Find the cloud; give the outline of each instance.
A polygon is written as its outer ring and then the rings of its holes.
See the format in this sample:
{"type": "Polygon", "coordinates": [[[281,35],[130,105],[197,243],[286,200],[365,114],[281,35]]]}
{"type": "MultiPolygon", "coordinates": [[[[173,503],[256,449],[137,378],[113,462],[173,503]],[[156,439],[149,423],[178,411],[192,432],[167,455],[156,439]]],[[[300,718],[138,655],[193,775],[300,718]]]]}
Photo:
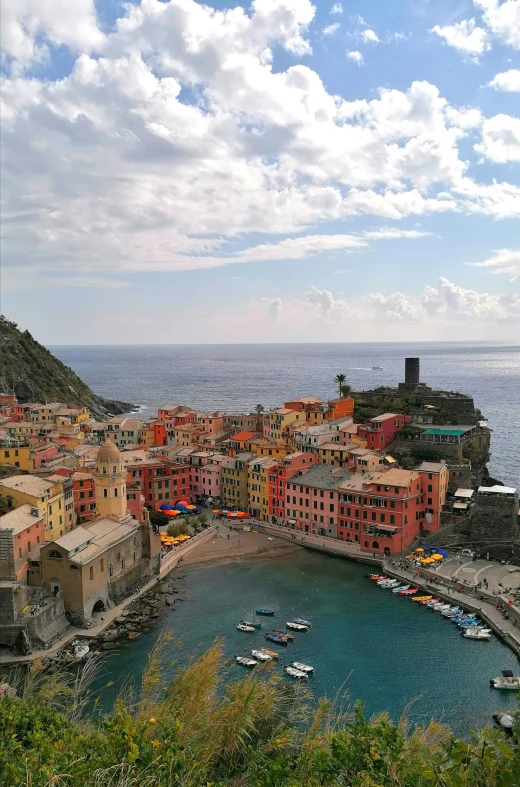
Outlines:
{"type": "Polygon", "coordinates": [[[481,9],[484,22],[495,37],[505,44],[517,49],[520,49],[520,4],[519,0],[506,0],[502,3],[501,0],[473,0],[475,6],[481,9]]]}
{"type": "Polygon", "coordinates": [[[275,320],[278,318],[280,311],[282,307],[282,301],[279,297],[272,299],[266,299],[269,308],[268,309],[269,318],[275,320]]]}
{"type": "Polygon", "coordinates": [[[477,26],[474,18],[450,25],[444,26],[435,25],[430,32],[435,33],[445,40],[448,45],[467,55],[472,55],[476,57],[482,54],[490,48],[488,41],[488,35],[485,29],[477,26]]]}
{"type": "Polygon", "coordinates": [[[496,90],[506,92],[520,92],[520,70],[516,69],[511,69],[505,72],[498,73],[488,85],[496,90]]]}
{"type": "Polygon", "coordinates": [[[513,281],[520,277],[520,250],[501,249],[495,252],[493,256],[481,262],[467,263],[465,264],[477,267],[488,268],[491,272],[508,276],[513,281]]]}
{"type": "Polygon", "coordinates": [[[370,29],[366,29],[361,33],[361,37],[364,43],[379,43],[380,41],[377,35],[374,31],[370,29]]]}
{"type": "Polygon", "coordinates": [[[329,13],[332,15],[341,15],[343,12],[342,4],[338,2],[336,2],[331,8],[329,13]]]}
{"type": "Polygon", "coordinates": [[[356,63],[359,67],[363,65],[364,63],[364,59],[362,54],[358,51],[348,51],[346,54],[348,59],[349,59],[356,63]]]}
{"type": "Polygon", "coordinates": [[[474,146],[476,151],[480,153],[486,159],[498,163],[504,163],[520,161],[520,118],[515,118],[502,113],[484,121],[482,128],[482,142],[474,146]]]}
{"type": "Polygon", "coordinates": [[[322,34],[325,36],[331,36],[340,28],[340,24],[336,22],[327,26],[322,30],[322,34]]]}

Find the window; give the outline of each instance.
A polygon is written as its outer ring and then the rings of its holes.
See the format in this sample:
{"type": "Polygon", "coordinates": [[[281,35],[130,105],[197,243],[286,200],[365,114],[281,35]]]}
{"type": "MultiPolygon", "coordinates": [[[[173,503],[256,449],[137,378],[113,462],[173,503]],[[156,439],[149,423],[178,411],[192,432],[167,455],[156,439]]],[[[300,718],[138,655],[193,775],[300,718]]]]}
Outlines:
{"type": "Polygon", "coordinates": [[[104,498],[108,498],[108,491],[105,487],[103,490],[103,496],[104,498]]]}
{"type": "Polygon", "coordinates": [[[79,495],[80,499],[84,499],[85,495],[85,494],[82,490],[79,495]]]}
{"type": "Polygon", "coordinates": [[[113,577],[113,566],[111,565],[109,565],[108,570],[109,576],[113,577]]]}
{"type": "Polygon", "coordinates": [[[54,559],[62,559],[62,555],[59,551],[55,550],[51,550],[48,555],[49,558],[54,559]]]}
{"type": "Polygon", "coordinates": [[[432,499],[433,498],[427,498],[427,503],[428,505],[432,505],[433,504],[432,499]]]}
{"type": "Polygon", "coordinates": [[[383,512],[380,516],[380,519],[381,523],[385,523],[385,515],[383,512]]]}
{"type": "Polygon", "coordinates": [[[431,484],[428,484],[427,490],[430,494],[433,490],[433,488],[431,484]]]}
{"type": "Polygon", "coordinates": [[[104,558],[100,559],[100,573],[104,573],[104,558]]]}
{"type": "Polygon", "coordinates": [[[118,495],[118,491],[117,487],[115,487],[114,491],[114,495],[117,499],[118,495]]]}
{"type": "Polygon", "coordinates": [[[94,577],[94,570],[92,565],[89,570],[90,581],[92,581],[94,577]]]}
{"type": "Polygon", "coordinates": [[[125,558],[122,558],[121,561],[121,566],[123,570],[125,567],[125,558]]]}

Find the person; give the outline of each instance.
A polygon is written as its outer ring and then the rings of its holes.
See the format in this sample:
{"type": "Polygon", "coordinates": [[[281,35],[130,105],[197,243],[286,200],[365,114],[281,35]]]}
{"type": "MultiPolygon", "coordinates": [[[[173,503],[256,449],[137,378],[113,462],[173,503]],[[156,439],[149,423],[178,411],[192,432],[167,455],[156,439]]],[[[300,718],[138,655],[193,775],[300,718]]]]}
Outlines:
{"type": "Polygon", "coordinates": [[[228,541],[230,538],[230,536],[229,531],[227,535],[228,541]]]}

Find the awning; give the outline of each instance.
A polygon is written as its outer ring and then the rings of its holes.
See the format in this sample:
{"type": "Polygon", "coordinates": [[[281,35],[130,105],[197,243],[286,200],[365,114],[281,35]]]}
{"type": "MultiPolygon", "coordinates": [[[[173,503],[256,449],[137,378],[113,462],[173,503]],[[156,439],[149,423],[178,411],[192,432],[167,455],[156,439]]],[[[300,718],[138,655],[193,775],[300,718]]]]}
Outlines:
{"type": "Polygon", "coordinates": [[[468,508],[468,503],[454,503],[453,505],[453,509],[456,510],[467,510],[468,508]]]}
{"type": "Polygon", "coordinates": [[[397,528],[389,526],[377,524],[377,525],[372,526],[370,529],[371,532],[380,531],[389,532],[387,533],[393,534],[396,532],[397,528]]]}
{"type": "Polygon", "coordinates": [[[293,525],[293,524],[295,525],[296,524],[296,520],[294,519],[289,519],[287,520],[288,524],[293,525]]]}

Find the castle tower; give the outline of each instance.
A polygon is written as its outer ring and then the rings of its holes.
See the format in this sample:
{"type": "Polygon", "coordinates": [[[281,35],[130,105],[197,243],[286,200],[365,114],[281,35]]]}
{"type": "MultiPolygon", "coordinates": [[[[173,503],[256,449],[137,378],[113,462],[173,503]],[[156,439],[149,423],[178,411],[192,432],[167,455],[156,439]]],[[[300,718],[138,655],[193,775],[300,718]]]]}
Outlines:
{"type": "Polygon", "coordinates": [[[126,491],[126,474],[120,450],[110,441],[106,440],[99,449],[96,461],[96,472],[94,476],[96,495],[96,502],[98,517],[103,518],[107,517],[121,521],[128,518],[126,491]]]}

